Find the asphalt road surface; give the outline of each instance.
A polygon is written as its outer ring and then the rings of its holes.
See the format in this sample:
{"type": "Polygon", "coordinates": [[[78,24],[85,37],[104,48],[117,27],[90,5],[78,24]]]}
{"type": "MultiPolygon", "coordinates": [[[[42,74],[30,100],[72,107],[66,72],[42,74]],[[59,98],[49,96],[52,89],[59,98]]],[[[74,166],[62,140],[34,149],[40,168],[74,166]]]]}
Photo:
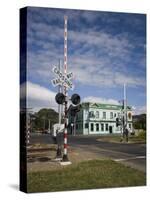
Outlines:
{"type": "MultiPolygon", "coordinates": [[[[125,164],[135,168],[143,171],[146,172],[146,144],[141,144],[121,143],[116,143],[100,141],[97,140],[101,137],[99,136],[68,136],[68,145],[77,148],[82,148],[82,149],[90,151],[103,157],[110,158],[118,162],[121,162],[125,164]]],[[[32,134],[30,140],[30,144],[37,143],[42,143],[49,144],[53,143],[53,141],[51,135],[42,135],[32,134]]]]}

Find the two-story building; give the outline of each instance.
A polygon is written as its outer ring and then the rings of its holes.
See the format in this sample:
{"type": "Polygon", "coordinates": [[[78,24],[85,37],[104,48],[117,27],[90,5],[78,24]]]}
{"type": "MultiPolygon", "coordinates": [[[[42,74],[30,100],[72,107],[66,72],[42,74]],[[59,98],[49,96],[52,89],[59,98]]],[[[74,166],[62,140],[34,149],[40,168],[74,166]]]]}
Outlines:
{"type": "MultiPolygon", "coordinates": [[[[86,102],[88,103],[82,103],[81,106],[80,112],[77,113],[76,120],[72,121],[71,116],[69,119],[69,123],[72,124],[72,128],[70,125],[70,133],[73,133],[73,127],[75,123],[76,125],[75,129],[76,134],[81,134],[85,135],[94,134],[121,134],[121,126],[117,126],[116,123],[116,118],[120,118],[122,114],[122,106],[120,105],[105,104],[97,103],[92,103],[86,102]]],[[[130,131],[132,131],[132,111],[131,107],[127,106],[127,126],[130,131]]]]}

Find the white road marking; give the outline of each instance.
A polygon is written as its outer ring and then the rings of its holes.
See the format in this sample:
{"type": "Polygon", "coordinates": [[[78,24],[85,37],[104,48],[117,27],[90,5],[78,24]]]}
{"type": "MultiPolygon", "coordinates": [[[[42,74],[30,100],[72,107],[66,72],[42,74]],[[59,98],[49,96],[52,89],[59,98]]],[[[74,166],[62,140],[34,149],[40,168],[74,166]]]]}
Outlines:
{"type": "Polygon", "coordinates": [[[143,159],[147,157],[145,156],[135,156],[137,157],[124,158],[116,159],[112,159],[117,162],[124,161],[132,160],[139,159],[143,159]]]}

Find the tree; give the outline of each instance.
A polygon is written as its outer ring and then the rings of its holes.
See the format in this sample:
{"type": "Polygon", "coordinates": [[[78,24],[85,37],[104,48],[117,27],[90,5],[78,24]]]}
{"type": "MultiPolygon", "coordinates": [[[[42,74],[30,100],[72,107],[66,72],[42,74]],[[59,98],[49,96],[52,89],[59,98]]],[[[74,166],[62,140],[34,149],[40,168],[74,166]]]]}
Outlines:
{"type": "Polygon", "coordinates": [[[133,127],[136,129],[141,129],[146,130],[146,114],[140,114],[142,115],[137,115],[133,116],[133,127]]]}
{"type": "Polygon", "coordinates": [[[36,130],[41,129],[39,130],[48,129],[49,127],[49,119],[50,121],[50,128],[52,128],[52,125],[56,123],[58,123],[58,114],[55,110],[51,109],[48,109],[44,108],[40,110],[36,113],[35,114],[35,119],[33,125],[33,129],[36,130]]]}

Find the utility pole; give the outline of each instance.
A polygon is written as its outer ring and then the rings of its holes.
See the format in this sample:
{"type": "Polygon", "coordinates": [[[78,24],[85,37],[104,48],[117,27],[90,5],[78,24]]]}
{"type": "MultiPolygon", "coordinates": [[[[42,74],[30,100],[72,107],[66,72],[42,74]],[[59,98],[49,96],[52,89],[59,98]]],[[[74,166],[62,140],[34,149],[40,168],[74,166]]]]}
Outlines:
{"type": "Polygon", "coordinates": [[[126,84],[124,84],[124,126],[127,127],[127,103],[126,90],[126,84]]]}
{"type": "Polygon", "coordinates": [[[126,88],[126,84],[124,84],[124,93],[123,108],[123,118],[122,122],[123,126],[123,138],[127,137],[126,138],[126,142],[128,142],[128,135],[127,122],[128,118],[127,120],[127,101],[126,88]]]}

